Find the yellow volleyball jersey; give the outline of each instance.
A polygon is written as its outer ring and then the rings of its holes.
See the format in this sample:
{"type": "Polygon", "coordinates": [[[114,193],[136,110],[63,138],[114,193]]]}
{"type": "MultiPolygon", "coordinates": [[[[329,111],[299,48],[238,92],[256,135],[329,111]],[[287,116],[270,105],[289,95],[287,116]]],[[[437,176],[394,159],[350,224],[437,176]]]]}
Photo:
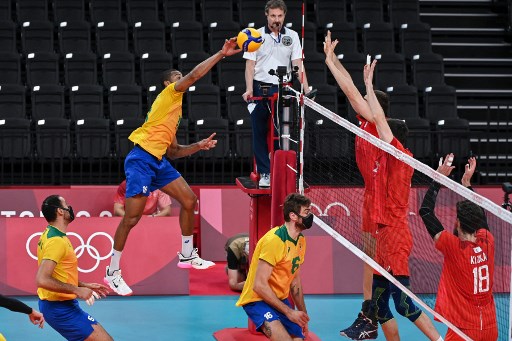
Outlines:
{"type": "MultiPolygon", "coordinates": [[[[39,266],[44,259],[53,261],[57,264],[54,269],[52,277],[62,282],[78,286],[78,263],[75,251],[71,243],[66,234],[62,232],[53,226],[49,225],[39,239],[37,251],[38,263],[39,266]]],[[[70,300],[76,298],[76,295],[72,294],[61,293],[55,292],[38,287],[37,291],[38,295],[41,300],[56,301],[70,300]]]]}
{"type": "Polygon", "coordinates": [[[160,160],[165,154],[175,137],[182,115],[182,104],[183,92],[176,91],[174,82],[165,88],[157,97],[153,103],[151,109],[148,113],[144,124],[131,133],[129,140],[139,145],[145,150],[160,160]]]}
{"type": "Polygon", "coordinates": [[[306,248],[306,241],[303,235],[299,234],[297,240],[293,240],[289,235],[286,226],[282,226],[273,228],[262,237],[258,242],[252,257],[248,276],[242,292],[236,306],[242,306],[257,301],[262,301],[263,299],[253,291],[253,287],[259,259],[266,261],[273,266],[273,270],[269,280],[269,285],[278,298],[282,300],[288,297],[291,283],[304,260],[306,248]]]}

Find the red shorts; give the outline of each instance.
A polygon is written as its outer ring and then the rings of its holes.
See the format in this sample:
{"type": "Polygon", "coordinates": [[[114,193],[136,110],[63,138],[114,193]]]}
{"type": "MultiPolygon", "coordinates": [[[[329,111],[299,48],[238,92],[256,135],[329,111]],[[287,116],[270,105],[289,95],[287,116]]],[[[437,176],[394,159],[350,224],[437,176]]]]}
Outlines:
{"type": "Polygon", "coordinates": [[[409,276],[408,259],[412,249],[413,244],[412,235],[408,227],[408,226],[397,227],[393,226],[386,226],[378,229],[377,234],[377,238],[376,255],[375,259],[377,263],[383,267],[386,271],[390,272],[395,276],[409,276]]]}
{"type": "Polygon", "coordinates": [[[365,191],[364,194],[363,208],[362,215],[362,231],[370,233],[373,237],[376,237],[376,233],[378,228],[377,224],[371,220],[371,202],[372,198],[368,191],[365,191]]]}
{"type": "MultiPolygon", "coordinates": [[[[461,329],[462,332],[475,341],[496,341],[498,337],[498,333],[497,326],[493,326],[495,327],[482,330],[468,329],[461,329]]],[[[444,340],[447,341],[462,341],[464,340],[449,328],[444,340]]]]}

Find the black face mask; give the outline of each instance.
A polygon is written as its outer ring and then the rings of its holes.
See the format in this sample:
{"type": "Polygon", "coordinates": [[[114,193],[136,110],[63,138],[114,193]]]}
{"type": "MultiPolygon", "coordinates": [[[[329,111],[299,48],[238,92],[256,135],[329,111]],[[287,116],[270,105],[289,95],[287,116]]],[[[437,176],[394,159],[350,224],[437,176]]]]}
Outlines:
{"type": "Polygon", "coordinates": [[[301,216],[300,214],[296,213],[295,214],[302,219],[302,223],[299,223],[305,228],[303,229],[308,229],[312,227],[313,223],[314,215],[311,213],[310,213],[306,216],[301,216]]]}
{"type": "Polygon", "coordinates": [[[72,207],[70,206],[67,207],[69,208],[65,208],[60,206],[48,205],[49,206],[62,209],[63,210],[68,211],[69,215],[69,222],[72,222],[75,218],[74,212],[72,207]]]}

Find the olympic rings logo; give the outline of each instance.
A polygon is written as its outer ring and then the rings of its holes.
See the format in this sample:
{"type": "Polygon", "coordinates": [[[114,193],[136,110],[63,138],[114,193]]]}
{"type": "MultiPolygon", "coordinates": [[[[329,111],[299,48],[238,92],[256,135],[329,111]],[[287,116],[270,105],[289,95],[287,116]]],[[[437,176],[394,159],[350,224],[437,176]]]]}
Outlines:
{"type": "Polygon", "coordinates": [[[338,202],[334,202],[327,205],[324,211],[316,204],[315,203],[311,203],[311,206],[315,208],[318,212],[318,216],[329,216],[328,211],[333,207],[340,207],[345,211],[347,216],[350,216],[351,214],[350,210],[349,209],[345,204],[338,202]]]}
{"type": "MultiPolygon", "coordinates": [[[[80,245],[74,250],[78,259],[83,255],[85,250],[96,262],[92,267],[88,269],[82,269],[78,266],[78,270],[83,273],[89,273],[95,271],[98,267],[101,261],[106,259],[110,257],[113,247],[114,242],[111,236],[105,232],[96,232],[91,235],[85,243],[84,240],[79,234],[73,232],[69,232],[65,234],[69,237],[71,236],[76,237],[80,241],[80,245]],[[110,242],[111,247],[109,251],[105,256],[101,256],[97,248],[91,245],[92,240],[98,236],[103,236],[107,238],[110,242]]],[[[27,240],[26,245],[26,249],[27,253],[32,259],[37,260],[37,256],[32,253],[29,246],[33,238],[40,237],[42,234],[42,232],[38,232],[31,235],[27,240]]]]}

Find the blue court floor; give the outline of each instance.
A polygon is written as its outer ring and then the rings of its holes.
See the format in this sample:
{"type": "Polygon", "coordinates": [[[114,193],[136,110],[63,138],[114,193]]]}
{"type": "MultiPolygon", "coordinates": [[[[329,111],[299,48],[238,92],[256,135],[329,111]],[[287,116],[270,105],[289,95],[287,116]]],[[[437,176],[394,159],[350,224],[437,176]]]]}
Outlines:
{"type": "MultiPolygon", "coordinates": [[[[214,340],[212,332],[229,327],[247,327],[247,318],[243,310],[234,306],[238,296],[135,296],[131,297],[109,297],[96,302],[91,308],[81,301],[80,306],[98,320],[112,336],[115,340],[128,341],[134,340],[169,341],[195,341],[214,340]]],[[[339,330],[351,324],[360,308],[361,296],[357,295],[308,295],[305,300],[311,320],[310,329],[323,340],[349,340],[339,336],[339,330]]],[[[54,341],[64,339],[48,325],[42,330],[30,324],[26,315],[11,312],[5,309],[0,309],[0,331],[8,341],[54,341]]],[[[410,322],[398,315],[398,322],[402,340],[427,340],[410,322]]],[[[37,299],[33,297],[20,297],[22,301],[33,307],[37,307],[37,299]]],[[[434,323],[443,336],[446,332],[446,327],[438,322],[434,323]]],[[[386,340],[380,331],[378,340],[386,340]]]]}

